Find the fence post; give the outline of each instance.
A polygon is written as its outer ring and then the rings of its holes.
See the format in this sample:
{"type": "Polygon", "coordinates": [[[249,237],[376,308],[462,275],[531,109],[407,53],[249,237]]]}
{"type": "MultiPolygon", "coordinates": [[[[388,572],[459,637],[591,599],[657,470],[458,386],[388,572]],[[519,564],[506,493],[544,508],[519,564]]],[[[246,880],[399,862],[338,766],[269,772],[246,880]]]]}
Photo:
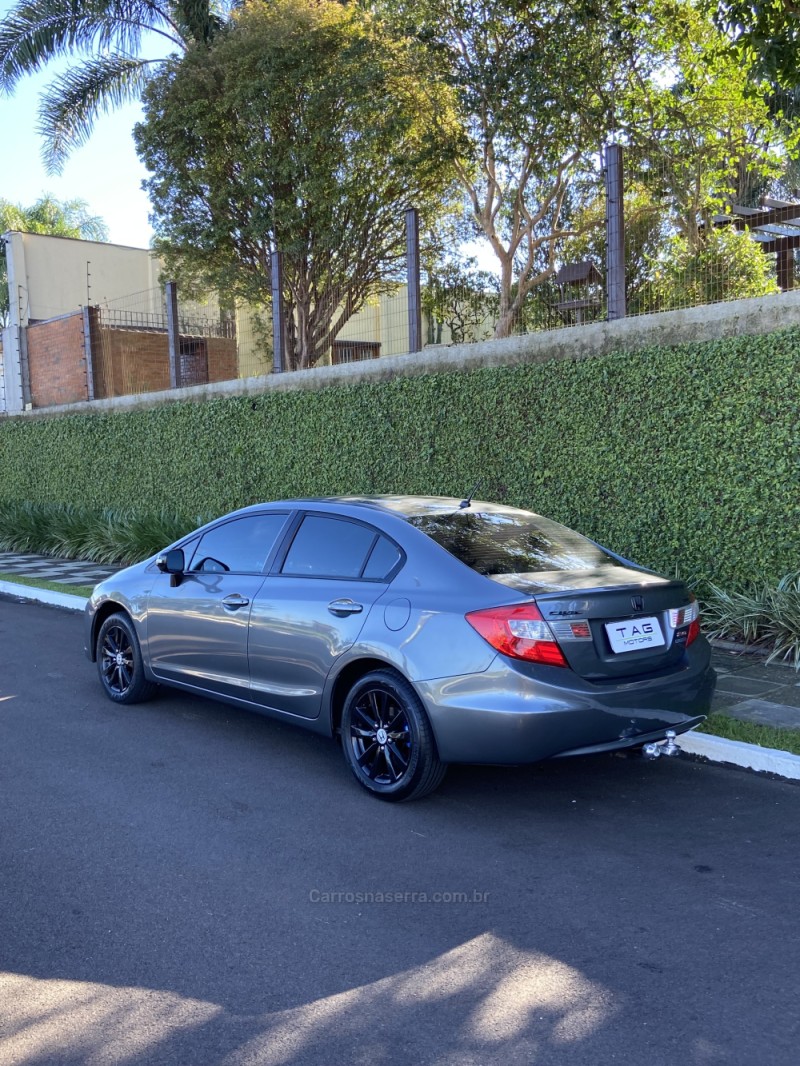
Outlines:
{"type": "Polygon", "coordinates": [[[421,289],[420,282],[419,221],[418,209],[409,207],[406,211],[406,250],[407,272],[409,352],[419,352],[422,348],[421,289]]]}
{"type": "Polygon", "coordinates": [[[93,309],[88,306],[83,306],[83,328],[84,354],[86,370],[87,388],[87,398],[91,401],[95,399],[94,367],[93,358],[94,357],[92,339],[92,313],[93,309]]]}
{"type": "Polygon", "coordinates": [[[181,378],[180,347],[178,316],[177,287],[175,282],[166,282],[165,292],[169,354],[170,389],[180,388],[182,382],[181,378]]]}
{"type": "Polygon", "coordinates": [[[607,144],[605,151],[606,225],[607,251],[606,264],[607,316],[609,321],[626,317],[624,216],[623,205],[624,187],[622,146],[618,144],[607,144]]]}
{"type": "Polygon", "coordinates": [[[273,250],[270,257],[271,263],[272,328],[273,336],[273,373],[282,373],[285,369],[285,312],[283,296],[283,257],[281,252],[273,250]]]}

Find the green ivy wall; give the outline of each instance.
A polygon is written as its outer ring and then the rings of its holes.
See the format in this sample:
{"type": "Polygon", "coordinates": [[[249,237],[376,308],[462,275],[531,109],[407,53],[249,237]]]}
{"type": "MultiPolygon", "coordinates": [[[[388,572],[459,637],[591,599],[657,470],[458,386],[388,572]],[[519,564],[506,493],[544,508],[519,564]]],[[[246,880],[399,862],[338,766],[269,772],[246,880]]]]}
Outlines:
{"type": "Polygon", "coordinates": [[[0,420],[0,499],[61,502],[153,512],[164,508],[182,515],[213,514],[262,499],[309,494],[394,493],[465,495],[478,479],[484,480],[478,496],[521,505],[556,518],[655,569],[733,587],[800,568],[800,328],[761,336],[619,353],[598,358],[395,378],[388,381],[171,404],[125,412],[0,420]]]}

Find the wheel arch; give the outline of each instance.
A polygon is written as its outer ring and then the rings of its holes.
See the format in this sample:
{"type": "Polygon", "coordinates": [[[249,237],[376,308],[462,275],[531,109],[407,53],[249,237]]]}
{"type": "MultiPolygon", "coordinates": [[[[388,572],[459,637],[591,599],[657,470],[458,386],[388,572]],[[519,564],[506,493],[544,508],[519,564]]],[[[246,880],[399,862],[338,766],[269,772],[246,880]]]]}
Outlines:
{"type": "Polygon", "coordinates": [[[338,735],[340,729],[343,710],[348,692],[359,679],[376,670],[389,671],[413,687],[412,683],[394,664],[387,660],[374,657],[365,656],[348,662],[337,675],[332,686],[329,699],[330,731],[333,736],[338,735]]]}
{"type": "Polygon", "coordinates": [[[90,639],[90,661],[97,662],[97,640],[100,629],[107,618],[114,614],[120,613],[126,616],[129,621],[134,624],[130,611],[120,602],[113,600],[105,600],[98,608],[93,617],[90,639]]]}

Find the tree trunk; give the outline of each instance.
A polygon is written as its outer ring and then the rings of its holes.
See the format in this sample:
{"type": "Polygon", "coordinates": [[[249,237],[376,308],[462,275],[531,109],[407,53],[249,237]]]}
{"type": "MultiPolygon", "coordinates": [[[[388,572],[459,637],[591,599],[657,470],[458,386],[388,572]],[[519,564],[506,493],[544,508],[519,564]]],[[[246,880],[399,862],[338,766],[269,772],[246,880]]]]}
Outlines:
{"type": "Polygon", "coordinates": [[[501,269],[498,318],[494,333],[494,338],[499,339],[507,337],[512,333],[514,317],[518,309],[515,305],[516,301],[512,300],[513,272],[513,263],[510,257],[501,260],[501,269]]]}

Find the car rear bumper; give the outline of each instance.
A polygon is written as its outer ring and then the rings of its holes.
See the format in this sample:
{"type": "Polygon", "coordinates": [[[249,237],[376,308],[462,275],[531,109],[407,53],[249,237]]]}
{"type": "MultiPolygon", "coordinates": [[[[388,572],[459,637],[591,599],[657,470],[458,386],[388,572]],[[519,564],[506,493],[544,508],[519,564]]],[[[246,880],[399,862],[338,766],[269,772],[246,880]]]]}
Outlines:
{"type": "Polygon", "coordinates": [[[708,712],[716,679],[706,641],[686,656],[685,667],[666,676],[602,685],[588,683],[570,671],[555,667],[539,667],[532,676],[515,669],[509,660],[499,655],[486,673],[418,683],[416,687],[427,709],[441,759],[447,762],[506,764],[530,763],[551,757],[621,749],[664,738],[667,729],[679,734],[698,724],[708,712]]]}

